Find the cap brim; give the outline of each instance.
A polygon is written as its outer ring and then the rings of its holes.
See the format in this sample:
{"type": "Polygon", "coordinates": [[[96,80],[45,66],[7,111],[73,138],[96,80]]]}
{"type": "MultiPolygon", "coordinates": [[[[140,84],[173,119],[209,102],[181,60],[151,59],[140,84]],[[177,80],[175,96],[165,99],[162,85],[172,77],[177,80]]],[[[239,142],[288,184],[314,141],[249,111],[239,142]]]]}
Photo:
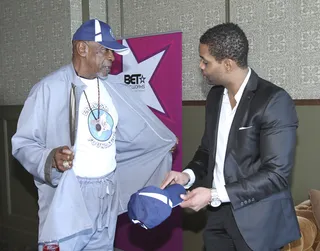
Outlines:
{"type": "Polygon", "coordinates": [[[176,206],[180,205],[183,200],[180,196],[182,194],[186,194],[186,190],[185,189],[182,185],[178,184],[174,184],[165,188],[164,190],[166,190],[169,195],[170,199],[171,200],[173,205],[172,207],[176,207],[176,206]]]}
{"type": "Polygon", "coordinates": [[[126,55],[130,53],[130,49],[128,47],[127,49],[121,50],[114,50],[114,52],[122,56],[126,55]]]}
{"type": "Polygon", "coordinates": [[[127,47],[121,44],[116,41],[109,41],[107,42],[99,42],[101,45],[108,49],[112,50],[116,53],[120,55],[127,55],[130,51],[131,50],[127,47]]]}

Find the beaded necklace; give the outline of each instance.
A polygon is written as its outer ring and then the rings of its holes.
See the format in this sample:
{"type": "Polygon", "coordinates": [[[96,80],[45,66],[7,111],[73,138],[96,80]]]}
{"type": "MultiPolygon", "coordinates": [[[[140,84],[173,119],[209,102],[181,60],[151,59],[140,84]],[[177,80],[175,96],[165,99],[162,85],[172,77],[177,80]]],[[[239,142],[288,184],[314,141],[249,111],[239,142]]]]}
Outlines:
{"type": "Polygon", "coordinates": [[[93,116],[96,121],[96,123],[95,127],[98,132],[102,129],[100,122],[100,94],[99,81],[97,77],[98,98],[98,117],[96,117],[91,106],[86,93],[87,92],[83,91],[84,94],[90,109],[93,116]]]}

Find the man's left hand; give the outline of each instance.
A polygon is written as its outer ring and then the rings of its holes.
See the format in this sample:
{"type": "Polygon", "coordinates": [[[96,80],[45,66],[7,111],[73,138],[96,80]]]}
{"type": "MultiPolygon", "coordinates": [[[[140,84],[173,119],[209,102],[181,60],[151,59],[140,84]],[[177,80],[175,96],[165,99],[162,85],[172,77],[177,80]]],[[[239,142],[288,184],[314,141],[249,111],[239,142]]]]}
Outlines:
{"type": "Polygon", "coordinates": [[[209,188],[199,187],[189,192],[185,195],[181,195],[181,197],[184,201],[180,204],[181,207],[186,208],[190,208],[194,210],[194,211],[198,211],[208,205],[208,204],[211,200],[211,191],[209,188]]]}

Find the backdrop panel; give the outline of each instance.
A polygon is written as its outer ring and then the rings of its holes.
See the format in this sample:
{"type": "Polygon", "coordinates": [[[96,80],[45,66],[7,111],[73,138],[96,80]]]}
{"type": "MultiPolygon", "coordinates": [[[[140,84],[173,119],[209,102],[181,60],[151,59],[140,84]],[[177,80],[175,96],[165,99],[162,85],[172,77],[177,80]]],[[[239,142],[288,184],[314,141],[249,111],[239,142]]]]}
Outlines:
{"type": "MultiPolygon", "coordinates": [[[[174,154],[173,169],[179,171],[182,169],[182,153],[181,149],[182,143],[181,137],[182,131],[182,32],[176,32],[174,33],[146,36],[127,39],[120,41],[131,49],[131,54],[124,56],[115,55],[115,59],[109,79],[112,82],[122,82],[128,85],[136,92],[140,95],[143,100],[160,120],[179,138],[179,144],[174,154]]],[[[171,216],[162,225],[150,230],[146,230],[130,222],[126,213],[119,217],[115,242],[115,246],[126,251],[165,250],[182,250],[182,242],[181,213],[179,208],[175,208],[171,216]]]]}

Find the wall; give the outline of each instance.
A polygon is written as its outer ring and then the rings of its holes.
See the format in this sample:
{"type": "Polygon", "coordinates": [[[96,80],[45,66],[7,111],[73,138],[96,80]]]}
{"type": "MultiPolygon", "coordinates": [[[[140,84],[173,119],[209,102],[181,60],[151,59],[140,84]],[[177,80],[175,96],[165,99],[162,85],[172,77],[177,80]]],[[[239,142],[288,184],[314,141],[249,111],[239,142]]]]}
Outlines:
{"type": "Polygon", "coordinates": [[[166,0],[116,0],[108,2],[108,21],[116,30],[115,34],[119,37],[126,37],[179,30],[183,31],[183,100],[204,100],[209,89],[202,84],[201,74],[197,68],[198,62],[198,39],[205,30],[221,22],[230,21],[238,23],[247,34],[250,46],[249,63],[261,76],[274,82],[287,90],[294,99],[318,99],[320,95],[318,84],[320,80],[320,56],[318,52],[320,48],[320,21],[318,17],[320,12],[320,6],[319,1],[301,0],[269,0],[265,1],[245,0],[205,0],[201,1],[189,0],[178,0],[174,1],[166,0]]]}
{"type": "Polygon", "coordinates": [[[116,0],[112,1],[108,1],[108,21],[115,30],[115,35],[123,38],[148,34],[161,33],[172,31],[183,31],[183,98],[185,100],[197,99],[195,100],[203,99],[209,89],[201,83],[201,74],[197,67],[199,63],[198,50],[198,43],[200,35],[209,28],[217,24],[225,21],[225,0],[204,0],[200,1],[190,0],[177,0],[173,1],[165,0],[116,0]]]}
{"type": "Polygon", "coordinates": [[[320,48],[320,23],[319,19],[320,9],[320,2],[307,0],[269,0],[265,1],[247,0],[230,0],[230,21],[236,22],[244,29],[248,36],[250,45],[250,51],[249,62],[262,77],[268,79],[286,89],[294,99],[319,99],[320,93],[318,86],[320,82],[320,54],[318,53],[320,48]]]}
{"type": "Polygon", "coordinates": [[[34,0],[18,1],[2,0],[0,3],[0,49],[1,65],[0,78],[0,105],[24,104],[23,103],[31,87],[44,76],[69,61],[71,56],[70,51],[71,32],[70,17],[70,2],[62,0],[50,1],[34,0]]]}
{"type": "Polygon", "coordinates": [[[109,22],[113,28],[116,37],[126,37],[180,30],[183,32],[183,100],[204,100],[209,88],[202,84],[201,74],[197,68],[198,62],[198,39],[203,32],[216,24],[230,20],[239,24],[246,31],[250,45],[250,63],[260,75],[287,89],[295,99],[317,99],[320,95],[320,90],[317,86],[320,80],[320,56],[318,52],[320,48],[320,21],[318,17],[320,10],[320,5],[318,1],[303,0],[270,0],[261,2],[252,0],[205,0],[201,1],[189,0],[114,0],[110,1],[102,0],[68,0],[46,1],[36,0],[16,1],[2,0],[0,4],[0,54],[1,58],[0,87],[2,91],[0,95],[0,105],[15,104],[22,104],[31,87],[41,78],[50,72],[69,62],[71,57],[71,36],[83,20],[96,17],[109,22]]]}

